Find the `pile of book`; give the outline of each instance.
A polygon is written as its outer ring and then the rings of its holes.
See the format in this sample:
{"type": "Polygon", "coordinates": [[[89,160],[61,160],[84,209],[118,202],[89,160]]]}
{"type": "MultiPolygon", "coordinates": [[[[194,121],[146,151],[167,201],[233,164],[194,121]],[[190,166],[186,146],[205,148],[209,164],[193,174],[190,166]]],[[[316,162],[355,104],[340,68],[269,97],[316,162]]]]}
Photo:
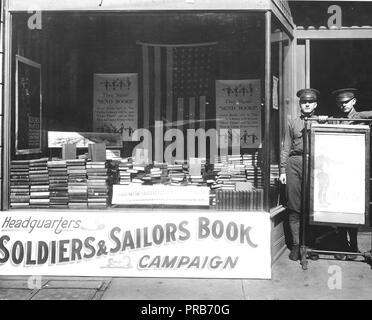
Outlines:
{"type": "Polygon", "coordinates": [[[216,210],[246,211],[259,211],[263,210],[263,189],[254,189],[250,191],[246,190],[235,191],[233,190],[216,190],[216,210]]]}
{"type": "Polygon", "coordinates": [[[227,155],[226,158],[228,163],[233,164],[241,164],[242,160],[242,156],[239,154],[235,155],[227,155]]]}
{"type": "Polygon", "coordinates": [[[70,160],[66,160],[68,177],[68,191],[69,205],[68,203],[69,208],[87,208],[88,199],[87,198],[87,193],[88,189],[87,184],[86,159],[72,159],[70,160]]]}
{"type": "Polygon", "coordinates": [[[30,201],[30,193],[29,182],[30,184],[29,175],[29,160],[12,160],[10,166],[10,208],[28,208],[30,201]]]}
{"type": "Polygon", "coordinates": [[[242,157],[242,163],[246,166],[257,166],[258,162],[258,157],[257,153],[251,153],[249,154],[243,154],[242,157]]]}
{"type": "Polygon", "coordinates": [[[277,164],[271,164],[270,167],[270,185],[277,185],[277,181],[279,180],[280,171],[279,173],[279,165],[277,164]]]}
{"type": "Polygon", "coordinates": [[[170,180],[171,185],[181,185],[185,184],[186,180],[186,174],[184,171],[184,169],[183,164],[168,164],[167,169],[168,169],[168,173],[170,180]]]}
{"type": "Polygon", "coordinates": [[[36,159],[29,160],[30,197],[30,206],[33,208],[44,208],[49,207],[50,201],[49,181],[48,164],[48,158],[42,158],[36,159]]]}
{"type": "Polygon", "coordinates": [[[156,184],[161,183],[162,171],[160,168],[156,167],[152,168],[150,168],[150,172],[143,177],[143,180],[148,183],[152,184],[156,184]]]}
{"type": "Polygon", "coordinates": [[[147,167],[146,165],[138,164],[136,164],[134,163],[132,168],[127,171],[133,175],[131,179],[132,181],[130,182],[134,183],[139,184],[144,184],[144,180],[143,179],[146,175],[146,171],[147,167]]]}
{"type": "Polygon", "coordinates": [[[201,186],[205,184],[205,182],[203,176],[204,175],[193,175],[191,176],[190,174],[189,178],[190,184],[193,185],[199,185],[201,186]]]}
{"type": "Polygon", "coordinates": [[[108,192],[108,187],[107,183],[108,175],[108,171],[105,161],[94,161],[96,162],[91,161],[86,163],[87,181],[88,203],[89,208],[107,208],[108,192]]]}
{"type": "Polygon", "coordinates": [[[66,160],[52,160],[48,162],[49,185],[50,197],[50,208],[68,208],[68,203],[69,199],[68,194],[68,178],[66,160]]]}
{"type": "Polygon", "coordinates": [[[151,180],[149,181],[153,184],[157,184],[159,183],[163,184],[167,184],[169,182],[168,169],[168,165],[165,163],[158,162],[154,162],[153,166],[154,167],[150,169],[150,174],[151,180]],[[159,179],[159,175],[160,173],[160,177],[159,179]]]}
{"type": "Polygon", "coordinates": [[[263,186],[263,177],[261,168],[256,166],[248,166],[250,167],[246,168],[246,172],[247,180],[253,183],[253,185],[257,188],[262,188],[263,186]]]}
{"type": "Polygon", "coordinates": [[[260,153],[256,152],[252,154],[247,154],[243,155],[243,163],[245,167],[247,180],[253,184],[256,188],[263,188],[263,178],[262,171],[261,166],[262,168],[261,162],[259,159],[259,154],[260,153]]]}
{"type": "Polygon", "coordinates": [[[133,168],[133,164],[131,160],[127,158],[125,158],[119,160],[118,169],[118,175],[119,179],[118,183],[123,185],[127,185],[130,184],[131,180],[131,175],[133,175],[129,172],[127,171],[133,168]]]}
{"type": "Polygon", "coordinates": [[[234,184],[231,180],[231,174],[228,167],[227,168],[223,168],[220,172],[217,173],[216,180],[216,185],[213,187],[216,188],[224,190],[235,190],[235,182],[234,184]]]}

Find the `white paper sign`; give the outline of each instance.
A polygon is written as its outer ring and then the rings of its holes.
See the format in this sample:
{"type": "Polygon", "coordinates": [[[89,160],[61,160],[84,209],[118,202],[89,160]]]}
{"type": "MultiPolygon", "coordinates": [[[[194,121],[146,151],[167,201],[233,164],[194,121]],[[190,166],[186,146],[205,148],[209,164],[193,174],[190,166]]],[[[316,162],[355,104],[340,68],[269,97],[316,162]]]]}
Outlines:
{"type": "Polygon", "coordinates": [[[135,183],[128,185],[113,185],[113,190],[112,205],[173,205],[196,206],[209,206],[209,196],[210,188],[206,186],[179,186],[163,185],[159,184],[155,185],[139,185],[135,183]]]}
{"type": "Polygon", "coordinates": [[[261,98],[260,79],[252,80],[216,80],[216,120],[218,132],[223,132],[225,135],[226,142],[236,145],[240,143],[240,148],[257,148],[262,147],[261,120],[261,98]],[[240,135],[234,134],[235,129],[240,129],[240,135]],[[222,129],[227,129],[227,131],[219,131],[222,129]]]}
{"type": "Polygon", "coordinates": [[[262,212],[233,212],[229,213],[203,210],[193,211],[168,210],[106,211],[89,211],[21,212],[12,210],[0,216],[0,275],[29,275],[135,277],[180,277],[203,278],[252,278],[271,279],[270,231],[270,214],[262,212]]]}
{"type": "Polygon", "coordinates": [[[338,222],[356,224],[365,224],[365,136],[362,134],[355,134],[341,135],[322,133],[317,133],[314,139],[314,153],[315,157],[314,164],[314,221],[321,222],[338,222]],[[353,163],[359,163],[351,167],[353,163]]]}
{"type": "Polygon", "coordinates": [[[103,132],[120,133],[124,141],[131,141],[131,137],[135,129],[137,129],[138,117],[138,75],[129,73],[127,74],[94,74],[94,96],[93,119],[93,130],[99,132],[103,132]]]}
{"type": "Polygon", "coordinates": [[[76,148],[87,148],[89,144],[96,143],[105,143],[106,147],[122,147],[122,142],[120,133],[112,133],[90,132],[77,132],[55,131],[48,131],[48,148],[61,148],[65,144],[76,144],[76,148]]]}

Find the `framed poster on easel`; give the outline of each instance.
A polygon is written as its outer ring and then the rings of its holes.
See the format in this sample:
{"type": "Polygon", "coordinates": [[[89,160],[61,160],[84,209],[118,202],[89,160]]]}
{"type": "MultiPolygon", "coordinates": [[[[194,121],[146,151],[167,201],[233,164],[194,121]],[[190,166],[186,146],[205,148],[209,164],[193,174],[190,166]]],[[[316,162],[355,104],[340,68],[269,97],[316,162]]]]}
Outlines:
{"type": "Polygon", "coordinates": [[[41,83],[41,65],[38,63],[24,57],[16,55],[16,72],[15,81],[16,85],[15,100],[15,150],[16,154],[23,154],[40,153],[42,146],[42,106],[41,83]]]}
{"type": "Polygon", "coordinates": [[[337,226],[347,226],[354,227],[358,226],[369,225],[369,165],[370,131],[369,126],[363,125],[343,125],[313,124],[311,128],[311,134],[310,141],[311,149],[310,172],[310,223],[315,224],[337,226]]]}

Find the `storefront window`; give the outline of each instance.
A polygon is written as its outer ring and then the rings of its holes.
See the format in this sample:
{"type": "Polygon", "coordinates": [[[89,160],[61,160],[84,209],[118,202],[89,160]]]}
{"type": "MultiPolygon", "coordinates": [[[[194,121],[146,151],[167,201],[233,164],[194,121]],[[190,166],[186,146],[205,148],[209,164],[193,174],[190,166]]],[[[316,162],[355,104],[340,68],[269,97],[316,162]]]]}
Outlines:
{"type": "MultiPolygon", "coordinates": [[[[148,207],[161,206],[201,207],[216,210],[262,211],[264,207],[263,165],[263,124],[265,53],[265,26],[264,13],[127,13],[42,12],[34,14],[12,13],[12,123],[10,181],[10,208],[96,208],[142,206],[148,207]]],[[[270,158],[271,177],[270,198],[271,206],[276,203],[279,142],[282,74],[283,45],[273,42],[272,53],[273,82],[278,90],[278,95],[273,95],[270,158]]]]}
{"type": "Polygon", "coordinates": [[[272,25],[271,63],[272,83],[270,117],[270,191],[269,195],[270,201],[270,208],[274,208],[280,205],[283,199],[283,191],[280,184],[279,179],[280,153],[280,147],[283,136],[287,103],[286,105],[286,98],[290,93],[290,84],[288,76],[289,50],[290,39],[280,27],[279,22],[273,18],[272,25]]]}

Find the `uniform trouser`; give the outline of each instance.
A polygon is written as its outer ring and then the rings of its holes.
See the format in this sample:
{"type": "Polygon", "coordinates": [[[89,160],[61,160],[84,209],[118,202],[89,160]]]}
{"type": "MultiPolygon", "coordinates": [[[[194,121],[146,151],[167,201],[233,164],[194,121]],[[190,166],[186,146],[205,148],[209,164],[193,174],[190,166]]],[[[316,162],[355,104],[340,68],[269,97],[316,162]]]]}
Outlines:
{"type": "Polygon", "coordinates": [[[300,231],[300,221],[301,205],[302,191],[301,193],[302,185],[302,162],[302,155],[297,155],[289,157],[288,162],[286,169],[286,190],[287,206],[289,213],[289,226],[291,231],[292,237],[292,245],[299,245],[300,231]]]}
{"type": "MultiPolygon", "coordinates": [[[[303,161],[302,155],[289,157],[286,172],[286,188],[287,206],[289,213],[289,225],[292,236],[292,245],[299,245],[300,229],[301,208],[302,190],[302,174],[303,170],[302,165],[303,161]]],[[[352,252],[358,252],[357,236],[358,228],[339,228],[341,238],[339,240],[341,248],[346,241],[348,233],[350,240],[350,245],[349,250],[352,252]]],[[[314,241],[314,233],[308,228],[310,241],[314,241]]]]}

